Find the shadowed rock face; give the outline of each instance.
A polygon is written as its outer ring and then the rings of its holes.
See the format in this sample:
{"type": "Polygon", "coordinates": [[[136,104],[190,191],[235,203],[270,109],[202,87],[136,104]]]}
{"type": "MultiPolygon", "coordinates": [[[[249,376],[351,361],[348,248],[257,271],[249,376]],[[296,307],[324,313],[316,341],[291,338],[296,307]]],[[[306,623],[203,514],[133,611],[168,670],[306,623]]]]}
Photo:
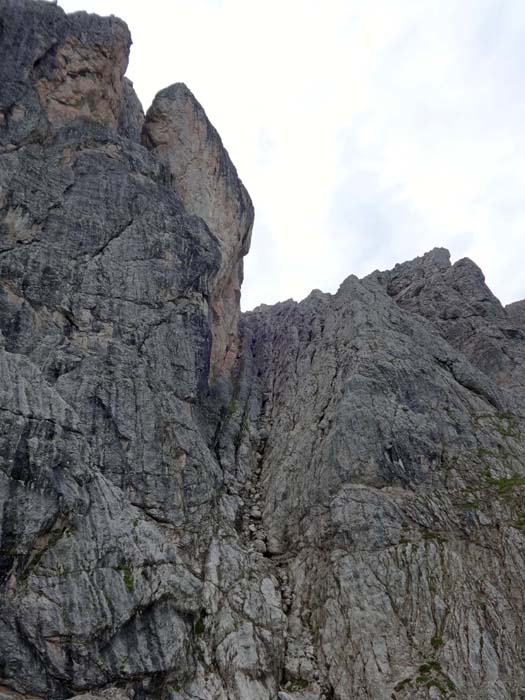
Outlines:
{"type": "Polygon", "coordinates": [[[452,263],[443,248],[361,280],[350,276],[333,296],[316,291],[300,303],[289,301],[239,316],[238,294],[253,218],[250,200],[213,127],[188,89],[179,84],[160,92],[145,118],[131,84],[124,76],[130,37],[121,20],[64,12],[46,2],[0,0],[0,421],[0,700],[82,698],[86,700],[434,700],[438,698],[515,700],[525,694],[523,591],[525,568],[524,301],[502,307],[485,284],[481,271],[469,259],[452,263]]]}

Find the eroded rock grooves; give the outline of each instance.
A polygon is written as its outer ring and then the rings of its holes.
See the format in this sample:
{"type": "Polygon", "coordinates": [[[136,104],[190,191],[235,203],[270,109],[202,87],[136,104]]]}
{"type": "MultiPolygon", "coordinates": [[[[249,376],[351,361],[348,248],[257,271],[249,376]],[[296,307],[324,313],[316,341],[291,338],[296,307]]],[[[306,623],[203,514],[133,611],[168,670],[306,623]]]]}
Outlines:
{"type": "Polygon", "coordinates": [[[189,90],[179,83],[161,91],[145,115],[125,73],[131,37],[123,21],[79,13],[68,15],[52,4],[29,0],[0,0],[0,575],[0,699],[305,700],[423,700],[439,698],[513,700],[525,697],[523,589],[525,570],[525,369],[525,301],[504,308],[485,285],[481,271],[469,259],[452,263],[442,248],[388,271],[345,280],[335,296],[315,291],[300,304],[290,301],[239,315],[239,289],[253,221],[252,204],[214,128],[189,90]]]}

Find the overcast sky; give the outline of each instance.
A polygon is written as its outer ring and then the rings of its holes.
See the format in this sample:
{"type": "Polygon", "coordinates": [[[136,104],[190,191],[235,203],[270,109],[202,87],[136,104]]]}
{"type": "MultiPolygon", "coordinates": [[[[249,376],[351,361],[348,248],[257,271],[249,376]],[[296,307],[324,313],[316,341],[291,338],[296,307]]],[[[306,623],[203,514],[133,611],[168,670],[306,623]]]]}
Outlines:
{"type": "Polygon", "coordinates": [[[483,268],[489,285],[505,303],[525,297],[525,147],[525,2],[518,0],[280,0],[58,0],[65,11],[83,10],[120,16],[128,23],[134,40],[128,71],[146,111],[156,91],[176,81],[186,82],[219,132],[255,204],[256,216],[251,252],[246,259],[242,304],[244,309],[289,298],[302,299],[313,288],[334,292],[346,276],[387,268],[439,245],[450,248],[453,260],[469,255],[483,268]]]}

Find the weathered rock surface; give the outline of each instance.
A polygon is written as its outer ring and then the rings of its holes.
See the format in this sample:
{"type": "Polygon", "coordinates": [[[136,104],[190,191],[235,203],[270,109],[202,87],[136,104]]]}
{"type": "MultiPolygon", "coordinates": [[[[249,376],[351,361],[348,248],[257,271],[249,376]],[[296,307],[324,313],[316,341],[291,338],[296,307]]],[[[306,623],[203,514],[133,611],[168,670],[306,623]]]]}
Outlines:
{"type": "Polygon", "coordinates": [[[114,17],[104,18],[84,13],[66,15],[59,7],[43,2],[30,2],[26,0],[3,0],[1,6],[1,20],[2,64],[0,68],[1,93],[0,102],[0,145],[12,148],[18,144],[41,139],[50,131],[76,119],[87,119],[112,127],[117,127],[126,89],[123,77],[127,64],[131,38],[125,23],[114,17]]]}
{"type": "Polygon", "coordinates": [[[525,301],[502,307],[471,260],[451,261],[443,249],[360,280],[350,276],[335,295],[313,292],[306,300],[259,308],[239,319],[238,294],[253,218],[250,201],[216,133],[190,91],[178,84],[160,93],[146,116],[124,73],[130,39],[122,21],[79,13],[67,16],[57,6],[29,0],[0,0],[0,421],[0,700],[142,700],[434,700],[438,698],[513,700],[525,697],[523,583],[525,572],[525,301]]]}
{"type": "Polygon", "coordinates": [[[513,697],[525,685],[520,666],[524,637],[519,568],[523,565],[523,415],[520,409],[522,365],[517,326],[487,290],[476,266],[463,260],[452,267],[443,251],[435,251],[390,273],[376,273],[361,281],[348,277],[335,296],[314,292],[303,303],[288,302],[254,311],[244,318],[244,352],[240,384],[245,387],[246,413],[259,416],[234,456],[226,438],[222,463],[230,465],[233,473],[249,474],[256,449],[263,455],[259,480],[269,551],[277,561],[285,560],[292,584],[284,671],[289,678],[300,678],[311,686],[315,671],[335,698],[513,697]],[[448,305],[470,306],[469,325],[482,329],[476,344],[454,315],[449,324],[424,295],[448,305]],[[421,281],[415,309],[398,288],[421,281]],[[477,320],[471,311],[485,298],[498,310],[492,315],[480,307],[477,320]],[[517,343],[503,373],[497,363],[499,353],[510,353],[509,343],[517,343]],[[457,294],[451,289],[450,278],[463,281],[457,294]],[[403,286],[393,286],[406,270],[403,286]],[[303,651],[312,645],[310,659],[303,651]]]}
{"type": "Polygon", "coordinates": [[[377,274],[378,279],[387,287],[388,293],[405,309],[421,315],[431,321],[443,337],[453,346],[462,352],[470,361],[499,386],[509,391],[517,405],[523,407],[525,380],[525,354],[523,312],[524,302],[517,302],[504,309],[486,285],[482,271],[471,261],[465,258],[450,266],[448,250],[437,249],[431,253],[414,261],[398,265],[390,272],[377,274]]]}
{"type": "Polygon", "coordinates": [[[213,376],[217,377],[231,369],[237,353],[238,324],[240,313],[240,289],[243,277],[243,257],[249,250],[254,214],[250,197],[239,179],[235,168],[222,144],[220,137],[207,118],[203,109],[185,85],[179,83],[162,90],[156,97],[146,116],[143,141],[167,165],[173,177],[174,185],[188,212],[203,219],[220,244],[221,260],[219,271],[212,285],[211,307],[213,315],[212,330],[213,338],[211,361],[213,376]]]}

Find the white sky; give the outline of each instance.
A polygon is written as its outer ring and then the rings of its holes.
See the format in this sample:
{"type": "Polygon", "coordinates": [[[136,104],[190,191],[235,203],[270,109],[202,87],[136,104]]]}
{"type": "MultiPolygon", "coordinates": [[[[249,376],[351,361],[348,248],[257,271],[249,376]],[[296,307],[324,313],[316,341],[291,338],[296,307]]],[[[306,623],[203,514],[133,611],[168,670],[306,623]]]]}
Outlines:
{"type": "Polygon", "coordinates": [[[128,71],[146,111],[157,91],[174,82],[184,81],[202,104],[219,133],[254,201],[256,216],[251,253],[246,257],[242,304],[244,309],[289,298],[301,299],[314,288],[334,292],[346,276],[388,268],[438,245],[450,248],[454,260],[467,255],[481,266],[491,287],[504,303],[525,297],[525,147],[525,2],[521,0],[169,0],[58,0],[66,11],[82,10],[120,16],[128,23],[134,40],[128,71]]]}

